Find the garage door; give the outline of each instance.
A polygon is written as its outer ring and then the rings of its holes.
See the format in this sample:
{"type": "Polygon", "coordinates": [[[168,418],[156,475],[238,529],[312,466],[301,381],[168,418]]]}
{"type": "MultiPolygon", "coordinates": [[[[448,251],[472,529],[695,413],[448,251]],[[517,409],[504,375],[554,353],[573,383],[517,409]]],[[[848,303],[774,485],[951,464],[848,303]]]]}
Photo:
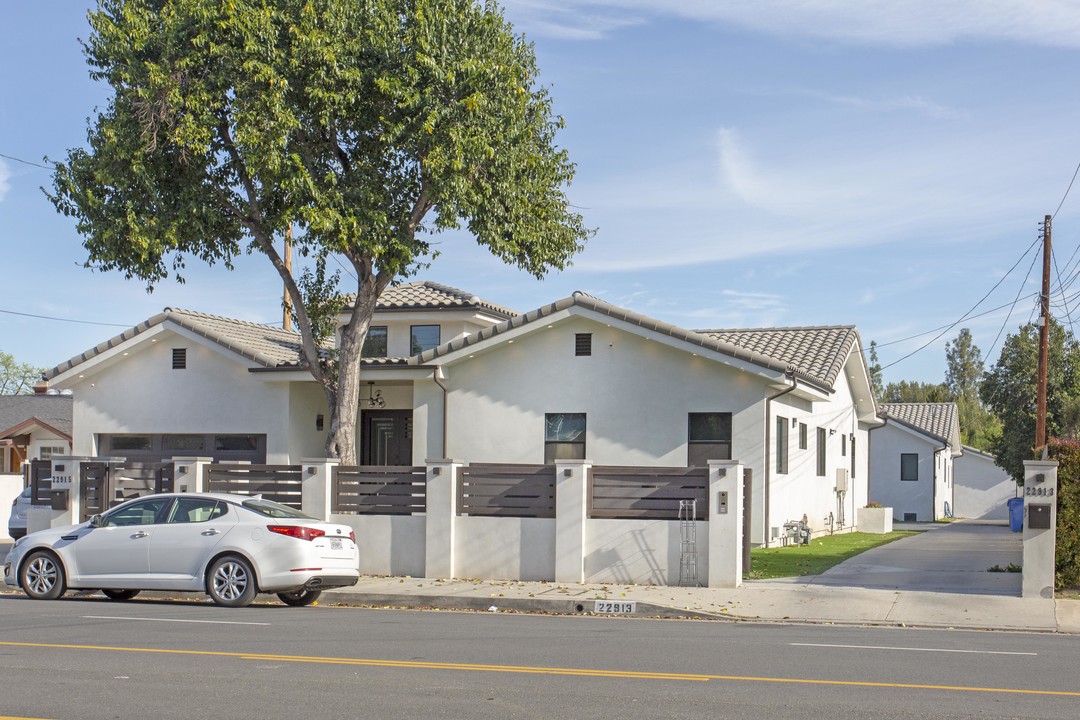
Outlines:
{"type": "Polygon", "coordinates": [[[175,457],[199,456],[213,458],[214,462],[234,461],[245,461],[255,464],[266,464],[266,434],[167,434],[131,433],[127,434],[103,434],[98,436],[99,454],[125,458],[129,461],[140,462],[160,462],[175,457]]]}

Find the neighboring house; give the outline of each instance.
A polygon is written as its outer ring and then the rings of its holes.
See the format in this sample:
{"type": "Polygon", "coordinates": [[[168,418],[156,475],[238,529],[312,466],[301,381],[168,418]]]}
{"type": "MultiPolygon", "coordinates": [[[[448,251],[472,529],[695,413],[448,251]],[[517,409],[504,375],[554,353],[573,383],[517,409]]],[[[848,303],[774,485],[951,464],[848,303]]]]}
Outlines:
{"type": "Polygon", "coordinates": [[[72,409],[73,399],[71,395],[49,394],[42,393],[27,395],[0,396],[0,474],[16,474],[21,472],[22,463],[35,459],[48,459],[54,455],[70,454],[72,438],[72,409]]]}
{"type": "MultiPolygon", "coordinates": [[[[388,289],[378,302],[362,362],[357,461],[367,465],[409,465],[444,456],[471,463],[542,463],[583,457],[598,465],[677,466],[702,465],[709,459],[740,460],[752,472],[751,539],[754,545],[777,541],[785,523],[806,517],[813,530],[850,527],[867,497],[869,430],[880,425],[857,331],[851,326],[690,331],[622,309],[580,292],[522,315],[437,282],[416,282],[388,289]]],[[[170,309],[50,371],[52,383],[74,391],[75,453],[151,460],[179,456],[199,456],[281,464],[322,456],[328,413],[324,392],[298,364],[299,335],[281,329],[187,311],[170,309]]]]}
{"type": "Polygon", "coordinates": [[[993,456],[975,448],[964,445],[963,454],[954,461],[954,487],[955,511],[956,517],[1004,520],[1008,519],[1007,501],[1018,495],[1016,482],[1006,471],[997,465],[993,456]]]}
{"type": "Polygon", "coordinates": [[[928,522],[955,515],[954,486],[954,461],[962,452],[956,403],[886,403],[881,406],[880,416],[886,421],[885,426],[874,430],[871,436],[870,499],[892,509],[896,520],[928,522]]]}

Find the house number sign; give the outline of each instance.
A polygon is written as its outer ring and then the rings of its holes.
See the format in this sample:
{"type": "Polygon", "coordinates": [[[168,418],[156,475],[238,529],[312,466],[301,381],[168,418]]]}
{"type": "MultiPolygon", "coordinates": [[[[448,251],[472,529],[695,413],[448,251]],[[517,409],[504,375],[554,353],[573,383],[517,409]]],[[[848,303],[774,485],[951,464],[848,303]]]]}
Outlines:
{"type": "Polygon", "coordinates": [[[1025,496],[1032,497],[1050,497],[1054,496],[1056,490],[1052,487],[1035,487],[1027,486],[1025,489],[1025,496]]]}
{"type": "Polygon", "coordinates": [[[636,612],[636,601],[620,601],[598,600],[595,602],[594,613],[599,614],[632,614],[636,612]]]}

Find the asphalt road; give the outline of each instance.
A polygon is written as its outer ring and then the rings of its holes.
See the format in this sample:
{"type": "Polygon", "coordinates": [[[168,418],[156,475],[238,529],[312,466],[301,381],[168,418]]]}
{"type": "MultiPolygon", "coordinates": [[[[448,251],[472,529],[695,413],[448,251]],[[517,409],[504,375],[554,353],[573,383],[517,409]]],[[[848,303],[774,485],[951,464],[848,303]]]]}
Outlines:
{"type": "Polygon", "coordinates": [[[123,604],[87,596],[40,603],[14,594],[0,596],[0,716],[89,720],[100,718],[411,718],[866,718],[1075,718],[1080,712],[1080,638],[1059,635],[582,617],[403,611],[330,607],[290,608],[273,603],[232,611],[201,602],[135,601],[123,604]]]}

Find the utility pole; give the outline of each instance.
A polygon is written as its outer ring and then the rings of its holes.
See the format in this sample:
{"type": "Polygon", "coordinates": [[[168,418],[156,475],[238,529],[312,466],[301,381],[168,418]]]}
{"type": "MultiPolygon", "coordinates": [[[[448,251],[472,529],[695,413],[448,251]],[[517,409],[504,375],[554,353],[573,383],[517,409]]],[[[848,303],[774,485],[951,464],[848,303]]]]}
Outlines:
{"type": "Polygon", "coordinates": [[[1040,298],[1041,307],[1040,320],[1040,346],[1038,362],[1037,397],[1037,406],[1035,452],[1036,456],[1045,459],[1047,438],[1046,431],[1047,399],[1047,386],[1050,314],[1049,309],[1051,254],[1051,229],[1052,217],[1046,214],[1043,225],[1043,264],[1042,287],[1040,298]]]}
{"type": "MultiPolygon", "coordinates": [[[[292,330],[292,300],[287,286],[285,286],[283,293],[283,322],[282,326],[284,330],[292,330]]],[[[283,259],[286,270],[291,274],[292,266],[292,228],[291,223],[286,229],[285,235],[283,259]]]]}

